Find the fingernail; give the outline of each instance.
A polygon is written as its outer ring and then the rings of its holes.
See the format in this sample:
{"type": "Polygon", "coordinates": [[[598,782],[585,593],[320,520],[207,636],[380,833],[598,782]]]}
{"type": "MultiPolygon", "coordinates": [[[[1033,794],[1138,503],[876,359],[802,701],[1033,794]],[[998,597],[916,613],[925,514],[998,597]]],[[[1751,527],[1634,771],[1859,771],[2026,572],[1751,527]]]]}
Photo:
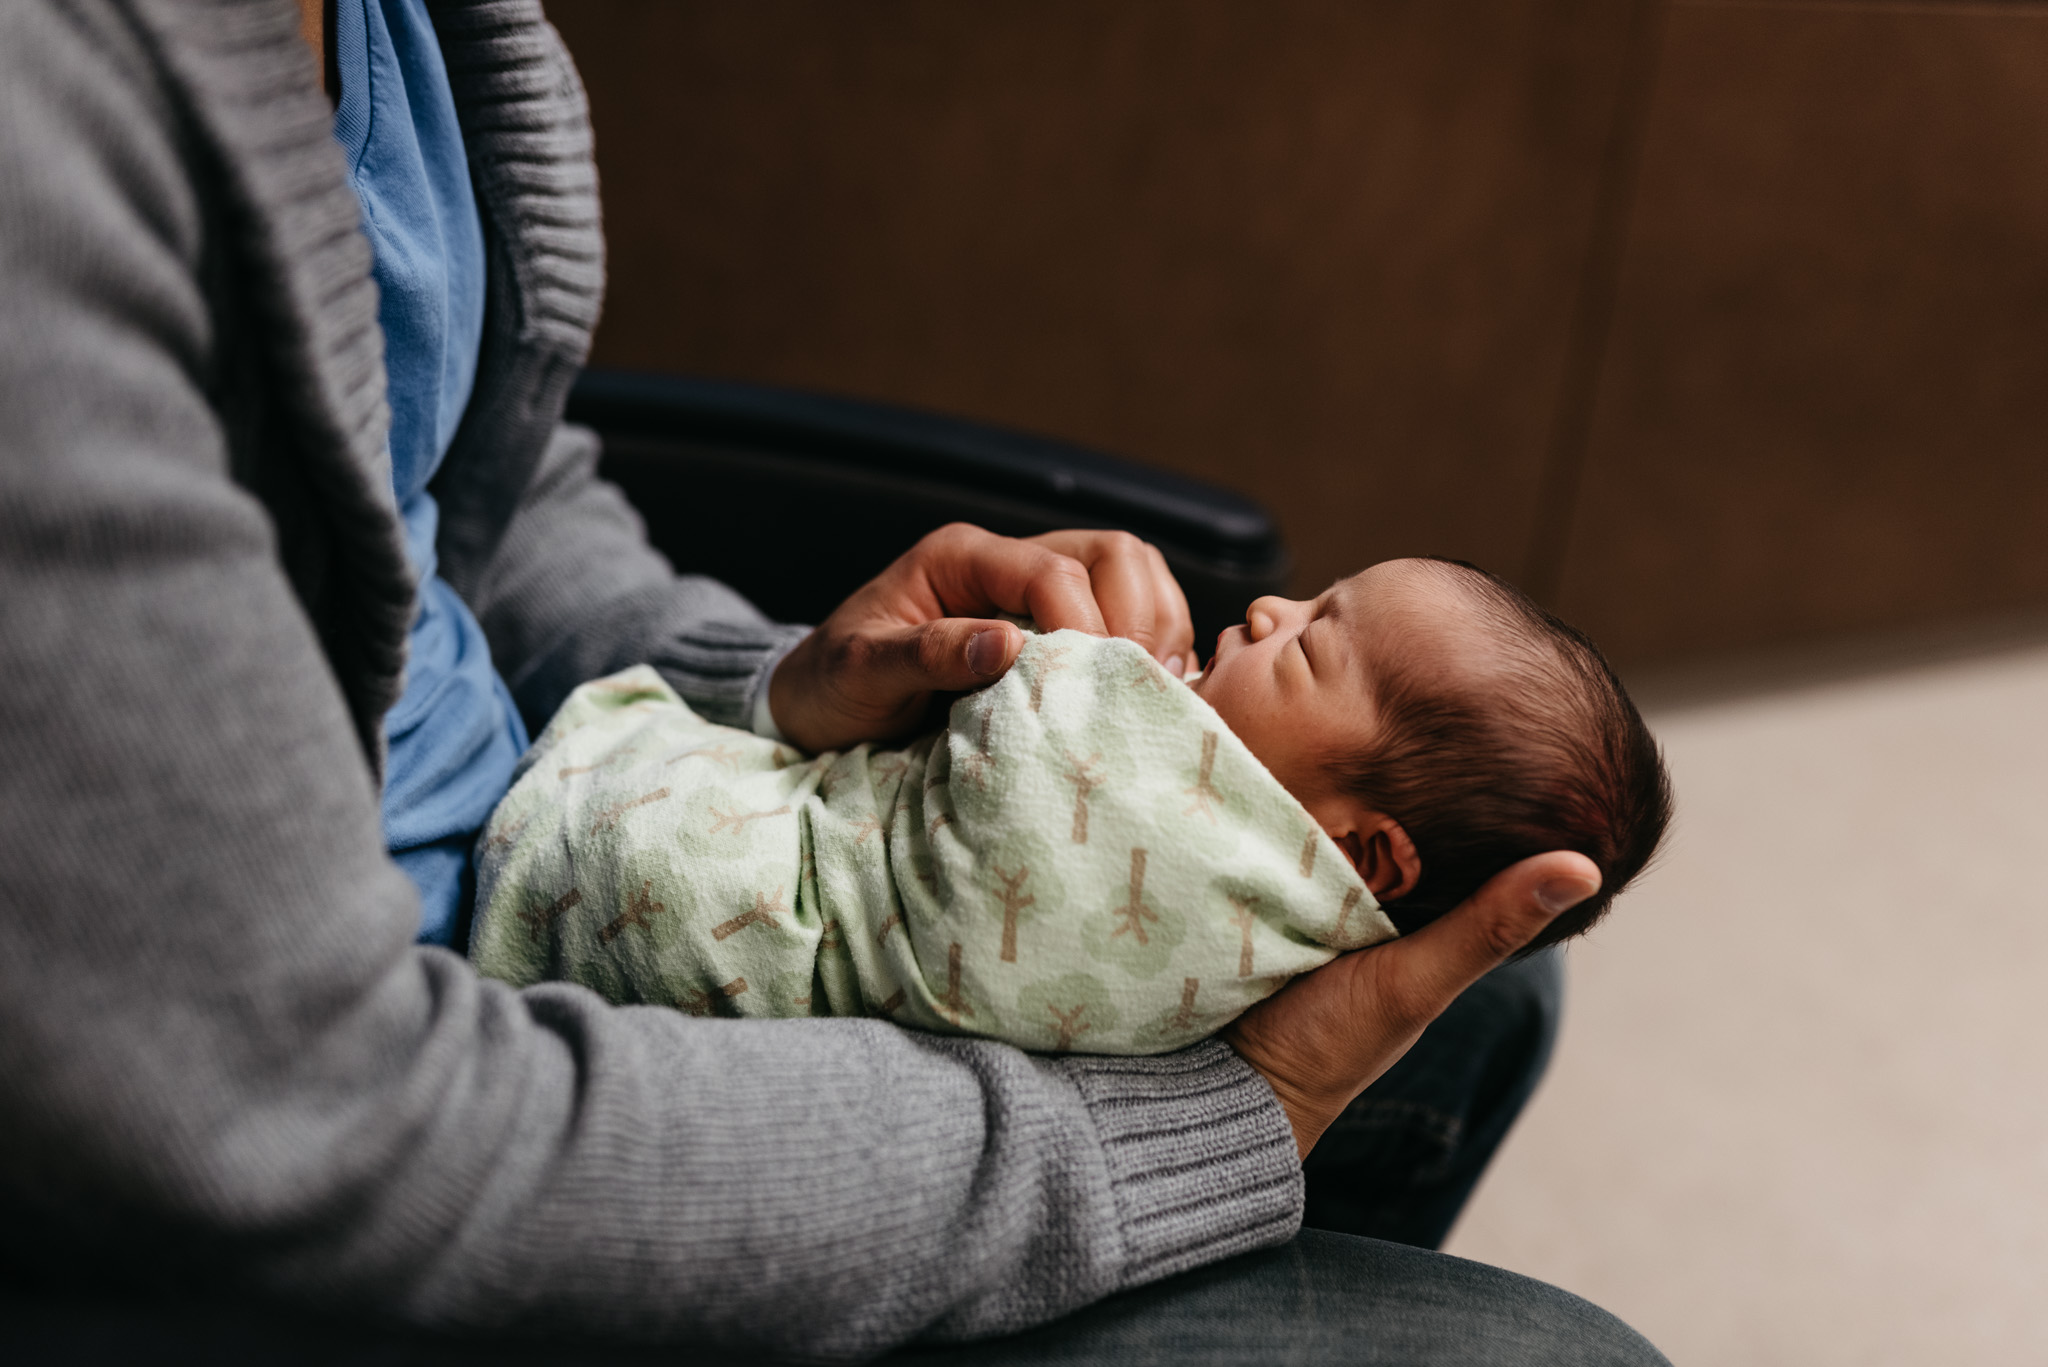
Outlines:
{"type": "Polygon", "coordinates": [[[1184,661],[1182,656],[1177,654],[1168,658],[1164,663],[1164,667],[1171,676],[1177,679],[1181,677],[1184,671],[1184,661]]]}
{"type": "Polygon", "coordinates": [[[1590,886],[1581,879],[1561,879],[1549,881],[1539,885],[1535,891],[1536,899],[1544,909],[1554,915],[1562,913],[1593,895],[1597,890],[1597,886],[1590,886]]]}
{"type": "Polygon", "coordinates": [[[967,660],[970,670],[980,677],[993,677],[1001,671],[1007,654],[1006,632],[998,629],[980,631],[971,638],[967,648],[967,660]]]}

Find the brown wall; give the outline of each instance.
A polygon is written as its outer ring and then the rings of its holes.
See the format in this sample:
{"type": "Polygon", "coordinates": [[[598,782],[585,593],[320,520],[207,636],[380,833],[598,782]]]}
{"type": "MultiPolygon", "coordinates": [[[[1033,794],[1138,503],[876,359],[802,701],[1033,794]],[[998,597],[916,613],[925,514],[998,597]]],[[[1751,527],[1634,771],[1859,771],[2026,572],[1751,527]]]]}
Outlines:
{"type": "Polygon", "coordinates": [[[551,7],[591,86],[607,200],[613,283],[597,360],[837,390],[965,413],[1069,437],[1247,489],[1276,509],[1297,551],[1303,589],[1385,555],[1426,551],[1470,557],[1523,580],[1633,663],[2048,601],[2048,144],[2048,11],[2036,6],[1312,0],[929,0],[565,1],[551,7]]]}

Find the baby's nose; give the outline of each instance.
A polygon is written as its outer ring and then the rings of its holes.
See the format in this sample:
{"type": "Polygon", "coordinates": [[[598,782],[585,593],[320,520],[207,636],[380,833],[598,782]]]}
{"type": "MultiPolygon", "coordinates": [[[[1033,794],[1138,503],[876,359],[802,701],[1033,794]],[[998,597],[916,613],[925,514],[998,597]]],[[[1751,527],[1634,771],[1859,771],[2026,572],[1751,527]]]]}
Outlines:
{"type": "Polygon", "coordinates": [[[1267,596],[1254,600],[1247,609],[1246,624],[1251,640],[1258,641],[1270,634],[1278,626],[1284,601],[1276,597],[1267,596]]]}

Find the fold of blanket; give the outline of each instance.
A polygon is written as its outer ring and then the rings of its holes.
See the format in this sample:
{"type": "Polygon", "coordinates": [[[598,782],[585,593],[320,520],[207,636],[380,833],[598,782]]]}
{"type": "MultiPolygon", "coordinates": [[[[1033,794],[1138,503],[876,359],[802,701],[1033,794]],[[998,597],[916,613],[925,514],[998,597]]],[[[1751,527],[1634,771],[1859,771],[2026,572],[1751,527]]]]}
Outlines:
{"type": "Polygon", "coordinates": [[[918,1028],[991,1036],[1036,1050],[1132,1054],[1172,1051],[1213,1032],[1294,975],[1397,933],[1341,852],[1208,705],[1129,642],[1066,631],[1030,637],[1008,676],[952,705],[946,729],[896,750],[869,746],[807,758],[787,745],[701,720],[647,666],[577,688],[526,756],[514,785],[482,834],[472,958],[484,972],[518,984],[566,978],[614,999],[733,1016],[878,1015],[918,1028]]]}

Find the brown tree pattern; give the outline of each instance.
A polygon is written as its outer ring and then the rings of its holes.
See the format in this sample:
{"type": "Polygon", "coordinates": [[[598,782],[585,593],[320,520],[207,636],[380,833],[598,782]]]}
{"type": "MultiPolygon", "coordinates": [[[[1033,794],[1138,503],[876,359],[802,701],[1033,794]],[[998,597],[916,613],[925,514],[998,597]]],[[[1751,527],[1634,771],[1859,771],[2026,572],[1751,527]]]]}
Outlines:
{"type": "Polygon", "coordinates": [[[1339,917],[1332,935],[1333,939],[1342,941],[1346,933],[1347,925],[1350,917],[1362,899],[1363,889],[1354,887],[1348,890],[1342,904],[1339,917]]]}
{"type": "Polygon", "coordinates": [[[935,1007],[957,1027],[964,1017],[972,1017],[975,1013],[965,1000],[961,990],[963,945],[957,941],[949,945],[948,960],[948,984],[946,992],[935,1000],[935,1007]]]}
{"type": "Polygon", "coordinates": [[[1067,1052],[1071,1050],[1074,1040],[1093,1028],[1092,1024],[1081,1019],[1087,1010],[1087,1003],[1077,1004],[1065,1011],[1049,1003],[1047,1009],[1054,1016],[1056,1036],[1055,1052],[1067,1052]]]}
{"type": "Polygon", "coordinates": [[[1067,780],[1076,786],[1075,812],[1071,832],[1071,843],[1086,844],[1088,837],[1088,802],[1092,793],[1106,781],[1106,777],[1094,771],[1101,759],[1100,752],[1092,753],[1086,761],[1079,760],[1069,752],[1063,752],[1068,766],[1067,780]]]}
{"type": "Polygon", "coordinates": [[[569,910],[581,904],[582,898],[579,890],[573,887],[546,907],[530,907],[520,912],[520,918],[528,928],[529,942],[536,942],[569,910]]]}
{"type": "Polygon", "coordinates": [[[973,782],[976,787],[985,791],[987,771],[998,763],[991,751],[990,733],[993,712],[984,712],[981,719],[976,750],[961,756],[957,767],[962,779],[973,782]]]}
{"type": "Polygon", "coordinates": [[[714,939],[721,942],[751,925],[758,924],[774,927],[780,924],[777,916],[789,913],[783,901],[784,888],[779,886],[771,899],[766,893],[757,892],[755,907],[713,928],[712,932],[714,939]]]}
{"type": "Polygon", "coordinates": [[[710,834],[717,835],[729,830],[740,834],[749,823],[761,819],[790,814],[791,808],[787,804],[774,809],[747,813],[725,812],[713,805],[710,810],[715,819],[709,830],[710,834]]]}
{"type": "Polygon", "coordinates": [[[893,913],[887,918],[883,922],[876,932],[876,939],[878,944],[885,942],[890,931],[904,924],[904,918],[900,911],[893,913]]]}
{"type": "Polygon", "coordinates": [[[1064,658],[1072,647],[1063,645],[1056,647],[1048,647],[1039,652],[1034,662],[1030,684],[1029,709],[1035,713],[1041,710],[1045,686],[1051,675],[1068,667],[1064,658]]]}
{"type": "Polygon", "coordinates": [[[1317,831],[1311,828],[1305,839],[1300,860],[1300,874],[1304,879],[1312,876],[1318,848],[1317,831]]]}
{"type": "Polygon", "coordinates": [[[1004,962],[1014,963],[1017,959],[1017,916],[1022,909],[1035,904],[1035,896],[1022,893],[1022,886],[1029,876],[1029,868],[1020,864],[1015,874],[1005,873],[1000,865],[991,861],[991,868],[1003,888],[997,895],[1002,904],[1004,913],[1000,958],[1004,962]]]}
{"type": "Polygon", "coordinates": [[[721,744],[697,747],[672,756],[664,761],[664,765],[674,764],[693,757],[710,760],[729,770],[736,770],[744,752],[721,744]]]}
{"type": "Polygon", "coordinates": [[[1252,977],[1254,955],[1253,930],[1257,922],[1256,908],[1261,900],[1256,896],[1239,897],[1233,894],[1226,894],[1234,909],[1229,919],[1241,930],[1241,944],[1238,977],[1252,977]]]}
{"type": "Polygon", "coordinates": [[[599,931],[599,943],[609,944],[630,928],[636,927],[651,931],[653,918],[668,911],[665,904],[651,900],[651,881],[643,881],[643,886],[622,914],[599,931]]]}
{"type": "Polygon", "coordinates": [[[515,843],[533,819],[530,815],[502,828],[487,839],[483,848],[487,851],[503,846],[509,847],[515,843]]]}
{"type": "MultiPolygon", "coordinates": [[[[702,989],[691,989],[675,1002],[677,1008],[691,1015],[701,1017],[711,1014],[713,997],[702,989]]],[[[718,987],[716,991],[718,995],[728,998],[736,997],[749,991],[745,977],[738,977],[718,987]]]]}
{"type": "Polygon", "coordinates": [[[1183,791],[1195,799],[1182,814],[1187,815],[1199,813],[1209,819],[1213,826],[1216,820],[1213,804],[1221,806],[1222,796],[1211,782],[1218,742],[1218,733],[1204,732],[1196,784],[1183,791]]]}
{"type": "Polygon", "coordinates": [[[619,820],[627,811],[669,798],[670,790],[664,787],[639,797],[613,804],[600,812],[589,831],[593,836],[603,830],[615,828],[619,820]]]}
{"type": "Polygon", "coordinates": [[[1125,904],[1113,909],[1112,914],[1119,918],[1120,923],[1111,933],[1112,940],[1130,932],[1138,945],[1143,946],[1150,942],[1144,923],[1160,921],[1159,915],[1143,904],[1142,895],[1148,853],[1142,848],[1132,848],[1129,897],[1125,904]]]}
{"type": "Polygon", "coordinates": [[[1179,1008],[1169,1022],[1171,1028],[1177,1031],[1191,1029],[1196,1021],[1195,1005],[1200,982],[1198,977],[1184,977],[1182,994],[1179,1008]]]}

